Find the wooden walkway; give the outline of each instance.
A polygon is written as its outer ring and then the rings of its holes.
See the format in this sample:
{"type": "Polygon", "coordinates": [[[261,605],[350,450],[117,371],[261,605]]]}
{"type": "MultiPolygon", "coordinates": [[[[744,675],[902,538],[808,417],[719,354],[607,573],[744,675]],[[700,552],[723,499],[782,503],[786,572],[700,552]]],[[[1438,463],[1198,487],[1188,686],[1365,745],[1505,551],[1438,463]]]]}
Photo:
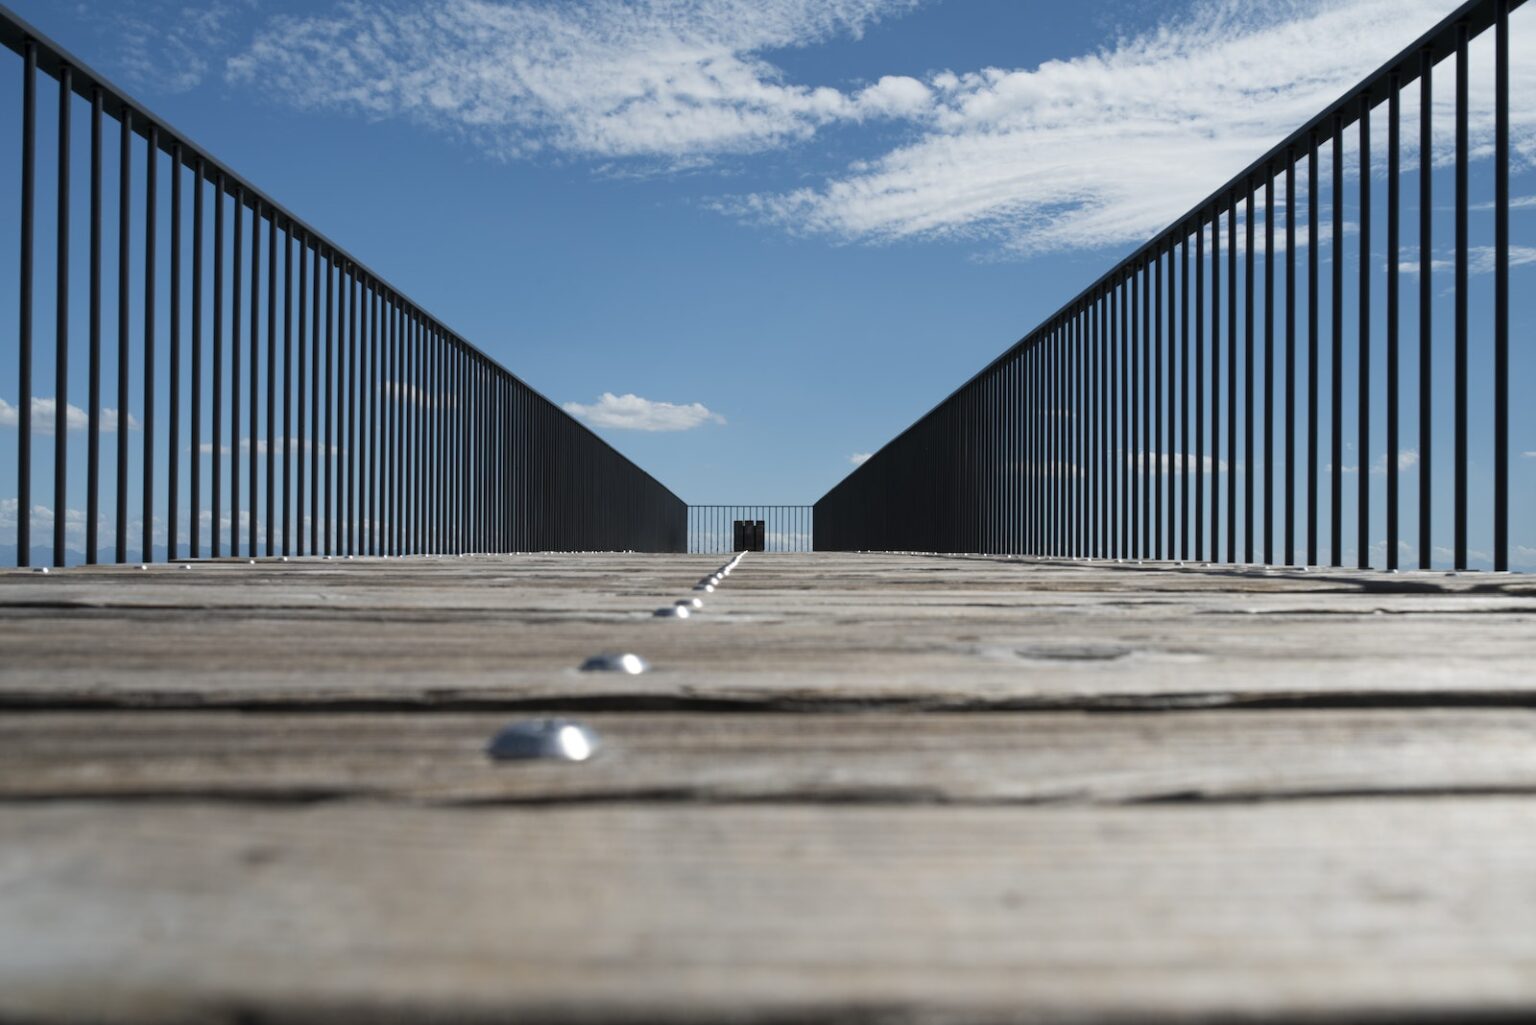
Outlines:
{"type": "Polygon", "coordinates": [[[1536,1015],[1536,580],[1512,576],[1256,571],[912,555],[751,555],[690,620],[653,618],[721,560],[710,556],[531,555],[407,560],[292,560],[0,574],[0,1022],[875,1022],[1529,1020],[1536,1015]],[[504,722],[546,714],[577,718],[602,734],[604,749],[585,764],[491,762],[483,748],[504,722]],[[636,651],[655,667],[639,677],[576,670],[599,651],[636,651]]]}

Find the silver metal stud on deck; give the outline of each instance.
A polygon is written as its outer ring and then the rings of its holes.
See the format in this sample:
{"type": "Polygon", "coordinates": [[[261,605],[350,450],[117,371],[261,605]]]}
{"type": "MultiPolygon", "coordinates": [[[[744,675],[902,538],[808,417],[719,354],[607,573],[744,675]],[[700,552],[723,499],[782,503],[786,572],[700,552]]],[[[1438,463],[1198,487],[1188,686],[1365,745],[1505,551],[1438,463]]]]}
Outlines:
{"type": "Polygon", "coordinates": [[[692,615],[691,610],[684,606],[675,605],[658,608],[653,615],[657,618],[668,618],[687,619],[692,615]]]}
{"type": "Polygon", "coordinates": [[[674,605],[688,608],[696,610],[702,609],[704,604],[701,598],[686,598],[675,601],[674,605]]]}
{"type": "Polygon", "coordinates": [[[600,747],[600,738],[592,729],[582,724],[561,718],[543,718],[510,723],[493,736],[486,748],[487,755],[495,760],[547,760],[573,762],[583,762],[592,757],[600,747]]]}
{"type": "Polygon", "coordinates": [[[582,672],[614,672],[629,675],[639,675],[648,671],[650,666],[644,659],[634,653],[602,653],[585,659],[580,668],[582,672]]]}

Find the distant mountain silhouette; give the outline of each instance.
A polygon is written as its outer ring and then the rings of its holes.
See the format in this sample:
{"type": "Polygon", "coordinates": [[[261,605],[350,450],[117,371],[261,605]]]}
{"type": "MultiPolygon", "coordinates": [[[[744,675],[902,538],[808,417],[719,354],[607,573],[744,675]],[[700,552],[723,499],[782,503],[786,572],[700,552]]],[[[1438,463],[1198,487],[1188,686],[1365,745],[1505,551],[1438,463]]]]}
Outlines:
{"type": "MultiPolygon", "coordinates": [[[[33,545],[31,551],[31,567],[53,566],[53,550],[51,545],[33,545]]],[[[0,567],[17,567],[18,546],[14,544],[0,544],[0,567]]],[[[85,555],[83,551],[67,547],[65,554],[65,566],[85,565],[85,555]]],[[[111,546],[103,546],[98,553],[99,562],[110,563],[115,561],[115,552],[111,546]]],[[[130,548],[126,550],[125,562],[135,564],[145,561],[140,549],[130,548]]],[[[151,561],[165,561],[168,552],[164,546],[154,546],[151,561]]]]}

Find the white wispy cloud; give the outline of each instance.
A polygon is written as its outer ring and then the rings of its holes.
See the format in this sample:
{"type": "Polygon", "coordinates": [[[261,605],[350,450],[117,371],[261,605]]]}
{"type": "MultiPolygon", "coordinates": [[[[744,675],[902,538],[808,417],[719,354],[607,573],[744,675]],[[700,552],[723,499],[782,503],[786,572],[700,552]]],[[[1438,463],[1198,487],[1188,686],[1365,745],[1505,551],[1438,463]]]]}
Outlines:
{"type": "Polygon", "coordinates": [[[137,86],[168,92],[185,92],[199,85],[213,69],[218,53],[233,43],[241,17],[259,8],[261,0],[201,0],[193,4],[180,0],[138,0],[134,3],[116,3],[108,6],[77,4],[79,11],[112,32],[116,60],[126,80],[137,86]]]}
{"type": "MultiPolygon", "coordinates": [[[[731,208],[793,229],[859,240],[985,235],[1020,253],[1097,246],[1139,240],[1159,230],[1454,8],[1452,0],[1293,0],[1262,4],[1210,0],[1153,31],[1097,52],[1026,69],[993,68],[931,76],[934,101],[923,136],[818,187],[745,196],[731,208]]],[[[1484,148],[1491,131],[1491,106],[1477,95],[1472,129],[1474,151],[1484,148]]],[[[1533,117],[1522,112],[1515,127],[1517,151],[1528,161],[1536,144],[1533,117]]],[[[1524,88],[1536,87],[1530,66],[1518,73],[1524,88]]]]}
{"type": "MultiPolygon", "coordinates": [[[[1472,275],[1493,274],[1497,267],[1496,250],[1491,246],[1473,246],[1468,248],[1468,273],[1472,275]]],[[[1509,267],[1536,264],[1536,247],[1511,245],[1509,249],[1509,267]]],[[[1436,274],[1453,271],[1455,266],[1454,259],[1450,257],[1434,257],[1431,261],[1431,271],[1436,274]]],[[[1416,261],[1399,261],[1399,270],[1405,274],[1416,275],[1420,272],[1420,263],[1416,261]]]]}
{"type": "Polygon", "coordinates": [[[650,400],[631,393],[620,396],[605,391],[595,403],[588,405],[575,402],[564,403],[563,407],[566,412],[595,426],[617,429],[662,432],[689,430],[710,423],[724,424],[726,419],[700,403],[680,404],[650,400]]]}
{"type": "Polygon", "coordinates": [[[855,466],[859,466],[866,462],[872,457],[872,453],[855,453],[849,456],[849,462],[855,466]]]}
{"type": "MultiPolygon", "coordinates": [[[[51,436],[55,433],[57,402],[54,397],[35,397],[31,399],[31,426],[34,434],[51,436]]],[[[72,404],[66,404],[66,424],[69,432],[81,432],[89,429],[89,415],[85,410],[72,404]]],[[[20,408],[0,397],[0,427],[19,427],[20,408]]],[[[101,429],[103,433],[116,433],[118,419],[117,410],[104,407],[101,411],[101,429]]],[[[130,413],[129,418],[129,431],[135,431],[141,428],[140,421],[130,413]]]]}
{"type": "MultiPolygon", "coordinates": [[[[1458,0],[1190,0],[1152,30],[1032,67],[981,67],[876,75],[862,81],[799,81],[772,60],[776,51],[859,37],[871,24],[904,14],[922,0],[444,0],[347,1],[269,18],[225,62],[226,79],[300,108],[406,120],[462,138],[493,156],[510,159],[546,156],[587,160],[609,174],[698,167],[725,156],[797,145],[839,127],[884,119],[902,131],[854,143],[856,158],[805,186],[705,199],[715,210],[791,232],[861,242],[960,238],[1016,255],[1124,244],[1156,232],[1455,8],[1458,0]]],[[[1513,19],[1512,89],[1517,96],[1536,93],[1536,18],[1513,19]]],[[[1472,77],[1470,145],[1477,159],[1492,154],[1491,74],[1472,77]]],[[[1512,124],[1517,163],[1536,163],[1536,107],[1516,104],[1512,124]]],[[[1440,88],[1435,101],[1436,162],[1449,159],[1454,90],[1440,88]]],[[[1472,41],[1474,70],[1490,68],[1491,33],[1472,41]]],[[[1417,118],[1417,93],[1404,93],[1405,124],[1417,118]]],[[[1346,145],[1347,175],[1358,175],[1354,139],[1346,145]]],[[[211,11],[253,4],[258,0],[212,0],[211,11]]],[[[1405,132],[1404,160],[1415,161],[1416,132],[1405,132]]],[[[1376,118],[1375,153],[1384,149],[1385,117],[1376,118]]],[[[137,0],[171,10],[178,0],[137,0]]]]}
{"type": "Polygon", "coordinates": [[[596,0],[584,3],[501,3],[490,0],[429,0],[416,4],[347,2],[324,14],[275,17],[228,66],[228,76],[301,107],[338,109],[373,117],[399,116],[465,136],[493,154],[514,157],[546,149],[592,157],[653,157],[672,163],[754,150],[809,136],[829,121],[904,115],[923,103],[926,87],[913,79],[884,79],[854,95],[824,86],[790,83],[762,52],[858,35],[879,17],[914,7],[916,0],[596,0]]]}

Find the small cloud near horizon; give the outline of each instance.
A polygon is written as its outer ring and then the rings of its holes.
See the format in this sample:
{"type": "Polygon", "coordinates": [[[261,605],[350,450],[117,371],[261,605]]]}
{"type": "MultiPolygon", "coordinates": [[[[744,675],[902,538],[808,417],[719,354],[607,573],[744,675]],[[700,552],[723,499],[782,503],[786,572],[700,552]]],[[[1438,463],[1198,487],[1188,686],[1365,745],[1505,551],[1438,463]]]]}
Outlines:
{"type": "Polygon", "coordinates": [[[872,453],[855,453],[849,456],[849,462],[856,466],[861,465],[872,457],[872,453]]]}
{"type": "Polygon", "coordinates": [[[726,419],[701,403],[679,404],[650,400],[631,393],[620,395],[605,391],[593,405],[567,401],[562,408],[571,415],[595,427],[656,432],[671,432],[691,430],[709,423],[726,424],[726,419]]]}

